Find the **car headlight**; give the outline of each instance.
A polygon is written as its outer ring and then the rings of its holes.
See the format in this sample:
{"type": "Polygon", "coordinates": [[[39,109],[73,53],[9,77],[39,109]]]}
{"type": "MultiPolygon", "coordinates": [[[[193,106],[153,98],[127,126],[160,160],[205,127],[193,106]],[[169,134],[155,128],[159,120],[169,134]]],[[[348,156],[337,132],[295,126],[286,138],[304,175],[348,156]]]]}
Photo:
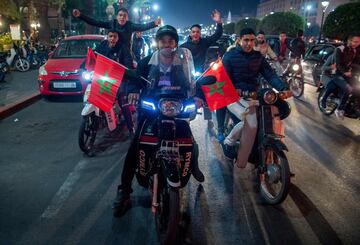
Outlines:
{"type": "Polygon", "coordinates": [[[48,74],[45,68],[45,65],[44,65],[40,67],[39,70],[39,75],[48,75],[48,74]]]}
{"type": "Polygon", "coordinates": [[[82,73],[82,77],[84,81],[88,82],[92,82],[91,81],[93,77],[93,73],[95,72],[91,71],[92,72],[87,71],[83,71],[82,73]]]}
{"type": "Polygon", "coordinates": [[[297,64],[294,64],[292,67],[293,71],[298,71],[300,68],[301,67],[297,64]]]}
{"type": "Polygon", "coordinates": [[[163,115],[169,117],[174,117],[181,113],[182,109],[182,103],[178,101],[168,100],[163,100],[161,101],[160,102],[160,110],[163,115]]]}
{"type": "Polygon", "coordinates": [[[277,99],[277,96],[275,92],[271,90],[269,90],[265,92],[263,98],[264,102],[268,104],[270,104],[270,105],[275,103],[277,99]]]}

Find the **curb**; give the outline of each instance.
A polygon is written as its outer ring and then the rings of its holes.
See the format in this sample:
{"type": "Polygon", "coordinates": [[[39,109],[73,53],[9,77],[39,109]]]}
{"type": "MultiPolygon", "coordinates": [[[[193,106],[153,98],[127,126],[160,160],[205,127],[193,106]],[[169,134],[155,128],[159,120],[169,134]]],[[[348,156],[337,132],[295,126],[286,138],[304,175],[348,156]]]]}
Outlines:
{"type": "Polygon", "coordinates": [[[2,107],[0,107],[0,120],[4,119],[26,107],[34,103],[42,98],[41,94],[39,92],[35,92],[37,93],[34,93],[29,96],[27,96],[18,101],[2,107]]]}

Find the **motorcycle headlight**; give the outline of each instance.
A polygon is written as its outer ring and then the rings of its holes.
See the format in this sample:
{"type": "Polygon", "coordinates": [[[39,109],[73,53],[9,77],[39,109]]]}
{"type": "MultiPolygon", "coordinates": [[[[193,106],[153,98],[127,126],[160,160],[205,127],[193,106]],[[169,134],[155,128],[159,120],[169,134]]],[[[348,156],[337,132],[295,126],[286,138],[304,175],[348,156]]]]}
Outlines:
{"type": "Polygon", "coordinates": [[[293,71],[298,71],[300,68],[301,67],[297,64],[294,64],[292,67],[293,71]]]}
{"type": "Polygon", "coordinates": [[[90,71],[84,71],[83,73],[82,71],[82,76],[83,80],[87,82],[91,82],[91,81],[93,77],[93,73],[94,73],[93,71],[89,72],[90,71]]]}
{"type": "Polygon", "coordinates": [[[264,102],[268,104],[274,104],[276,102],[277,98],[277,96],[275,92],[271,90],[269,90],[265,92],[263,98],[264,102]]]}
{"type": "Polygon", "coordinates": [[[181,102],[170,100],[162,100],[160,103],[160,110],[163,115],[169,117],[174,117],[181,113],[183,107],[181,102]]]}
{"type": "Polygon", "coordinates": [[[193,104],[189,104],[185,106],[183,112],[186,113],[193,113],[196,109],[196,108],[195,104],[191,103],[193,104]]]}
{"type": "Polygon", "coordinates": [[[155,105],[154,103],[150,101],[142,100],[141,103],[141,108],[148,110],[152,110],[155,111],[156,109],[155,105]]]}
{"type": "Polygon", "coordinates": [[[47,75],[48,74],[45,68],[45,65],[44,65],[40,67],[39,70],[39,75],[47,75]]]}

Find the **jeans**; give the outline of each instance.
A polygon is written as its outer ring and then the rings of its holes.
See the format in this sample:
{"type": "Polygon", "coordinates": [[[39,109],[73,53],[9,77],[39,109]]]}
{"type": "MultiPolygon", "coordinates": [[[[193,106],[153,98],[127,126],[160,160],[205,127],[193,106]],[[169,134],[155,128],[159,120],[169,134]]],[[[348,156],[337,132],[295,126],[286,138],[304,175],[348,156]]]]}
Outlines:
{"type": "Polygon", "coordinates": [[[224,127],[226,112],[226,107],[216,110],[216,116],[218,128],[218,132],[223,133],[224,133],[224,127]]]}
{"type": "Polygon", "coordinates": [[[228,110],[241,120],[239,123],[237,123],[229,134],[224,140],[224,144],[231,145],[235,145],[237,140],[240,139],[240,144],[238,152],[237,159],[238,166],[246,166],[253,145],[255,141],[257,130],[258,124],[257,120],[256,107],[254,106],[249,107],[249,101],[242,99],[231,104],[227,106],[228,110]]]}
{"type": "Polygon", "coordinates": [[[337,88],[339,88],[341,92],[340,95],[340,102],[338,108],[338,110],[344,110],[346,103],[352,90],[351,86],[348,83],[342,76],[337,76],[329,82],[326,88],[326,91],[322,100],[322,101],[326,102],[327,99],[330,94],[334,92],[337,88]]]}

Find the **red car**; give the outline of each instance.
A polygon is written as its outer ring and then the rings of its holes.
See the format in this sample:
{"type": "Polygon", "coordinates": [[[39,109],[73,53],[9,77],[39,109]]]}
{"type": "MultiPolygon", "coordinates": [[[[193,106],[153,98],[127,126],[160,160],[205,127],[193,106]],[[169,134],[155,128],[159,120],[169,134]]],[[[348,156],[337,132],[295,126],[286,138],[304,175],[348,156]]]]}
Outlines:
{"type": "Polygon", "coordinates": [[[38,80],[40,93],[43,95],[75,95],[84,94],[87,84],[82,77],[80,66],[86,59],[88,47],[95,49],[98,44],[106,38],[100,35],[80,35],[78,36],[72,36],[64,39],[54,51],[45,64],[39,68],[39,73],[38,80]]]}

